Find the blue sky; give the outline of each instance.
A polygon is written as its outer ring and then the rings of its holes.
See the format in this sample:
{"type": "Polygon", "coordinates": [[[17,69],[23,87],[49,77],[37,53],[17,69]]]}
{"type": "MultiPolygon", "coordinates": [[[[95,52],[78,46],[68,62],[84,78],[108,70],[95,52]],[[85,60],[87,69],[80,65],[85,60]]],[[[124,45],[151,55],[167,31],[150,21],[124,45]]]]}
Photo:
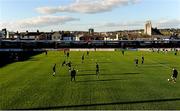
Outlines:
{"type": "Polygon", "coordinates": [[[19,30],[21,31],[30,30],[34,31],[38,29],[43,31],[58,30],[88,30],[88,28],[93,28],[97,31],[108,31],[130,29],[140,29],[144,27],[144,23],[148,20],[152,21],[154,27],[163,28],[180,28],[180,0],[0,0],[0,28],[6,28],[14,31],[19,30]]]}

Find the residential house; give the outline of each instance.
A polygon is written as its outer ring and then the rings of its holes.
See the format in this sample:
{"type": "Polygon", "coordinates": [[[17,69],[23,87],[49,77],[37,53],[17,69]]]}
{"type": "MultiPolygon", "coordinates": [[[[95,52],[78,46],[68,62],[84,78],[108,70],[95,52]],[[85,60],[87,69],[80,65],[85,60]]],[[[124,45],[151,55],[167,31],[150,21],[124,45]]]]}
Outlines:
{"type": "Polygon", "coordinates": [[[51,37],[51,40],[62,40],[62,36],[61,32],[57,31],[59,32],[54,32],[51,37]]]}
{"type": "Polygon", "coordinates": [[[67,41],[75,41],[76,39],[75,34],[72,32],[70,32],[66,31],[68,32],[62,32],[62,40],[67,41]]]}
{"type": "Polygon", "coordinates": [[[99,40],[104,40],[105,37],[97,35],[85,35],[81,37],[80,36],[80,40],[84,41],[88,41],[99,40]]]}
{"type": "Polygon", "coordinates": [[[111,41],[115,41],[119,40],[119,34],[110,34],[110,35],[105,37],[104,40],[111,41]]]}
{"type": "Polygon", "coordinates": [[[0,39],[4,38],[3,37],[3,33],[4,32],[0,31],[0,39]]]}
{"type": "Polygon", "coordinates": [[[39,38],[42,33],[38,31],[36,32],[29,32],[28,31],[20,33],[21,37],[20,35],[20,39],[27,40],[39,40],[39,38]]]}

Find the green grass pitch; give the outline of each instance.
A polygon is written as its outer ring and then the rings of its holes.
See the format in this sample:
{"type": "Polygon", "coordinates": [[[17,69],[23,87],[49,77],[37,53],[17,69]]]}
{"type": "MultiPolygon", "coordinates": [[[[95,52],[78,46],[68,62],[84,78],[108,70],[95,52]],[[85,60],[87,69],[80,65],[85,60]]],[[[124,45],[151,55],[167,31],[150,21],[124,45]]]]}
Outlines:
{"type": "Polygon", "coordinates": [[[106,109],[110,110],[115,109],[152,109],[156,110],[161,109],[180,109],[180,79],[178,78],[176,84],[167,82],[167,80],[170,76],[172,72],[172,67],[176,67],[180,71],[180,55],[175,56],[173,52],[166,53],[129,51],[125,52],[125,56],[122,55],[120,51],[108,52],[90,52],[89,57],[85,56],[85,61],[81,64],[81,57],[84,52],[70,52],[70,56],[69,60],[71,60],[73,64],[72,65],[78,70],[76,80],[76,82],[71,82],[67,66],[61,67],[62,62],[65,60],[64,53],[59,51],[50,51],[47,56],[44,54],[37,55],[26,61],[13,63],[0,68],[0,109],[80,109],[106,109]],[[95,74],[96,66],[95,62],[98,62],[100,67],[100,73],[99,80],[95,74]],[[55,62],[57,65],[57,72],[56,77],[52,77],[52,68],[55,62]],[[137,68],[135,65],[134,60],[138,56],[140,64],[137,68]],[[141,66],[141,55],[144,55],[145,59],[145,64],[141,66]]]}

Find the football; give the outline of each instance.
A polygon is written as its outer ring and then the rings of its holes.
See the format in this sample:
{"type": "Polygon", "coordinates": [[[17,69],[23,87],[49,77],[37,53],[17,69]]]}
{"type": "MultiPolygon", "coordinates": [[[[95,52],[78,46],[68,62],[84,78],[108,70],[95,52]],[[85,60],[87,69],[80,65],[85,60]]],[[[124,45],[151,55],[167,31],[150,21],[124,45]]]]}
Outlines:
{"type": "Polygon", "coordinates": [[[168,79],[166,80],[170,81],[170,79],[168,79]]]}

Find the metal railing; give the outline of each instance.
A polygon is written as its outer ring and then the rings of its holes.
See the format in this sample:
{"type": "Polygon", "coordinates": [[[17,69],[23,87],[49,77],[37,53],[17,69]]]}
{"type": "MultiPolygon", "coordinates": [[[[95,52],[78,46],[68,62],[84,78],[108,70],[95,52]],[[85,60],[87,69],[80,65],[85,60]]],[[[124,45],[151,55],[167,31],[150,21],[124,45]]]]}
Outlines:
{"type": "Polygon", "coordinates": [[[126,47],[139,48],[162,47],[160,48],[166,47],[172,48],[175,47],[180,47],[180,40],[127,40],[109,41],[100,40],[88,41],[69,41],[51,40],[0,40],[0,48],[95,48],[93,47],[102,48],[124,48],[126,47]]]}

